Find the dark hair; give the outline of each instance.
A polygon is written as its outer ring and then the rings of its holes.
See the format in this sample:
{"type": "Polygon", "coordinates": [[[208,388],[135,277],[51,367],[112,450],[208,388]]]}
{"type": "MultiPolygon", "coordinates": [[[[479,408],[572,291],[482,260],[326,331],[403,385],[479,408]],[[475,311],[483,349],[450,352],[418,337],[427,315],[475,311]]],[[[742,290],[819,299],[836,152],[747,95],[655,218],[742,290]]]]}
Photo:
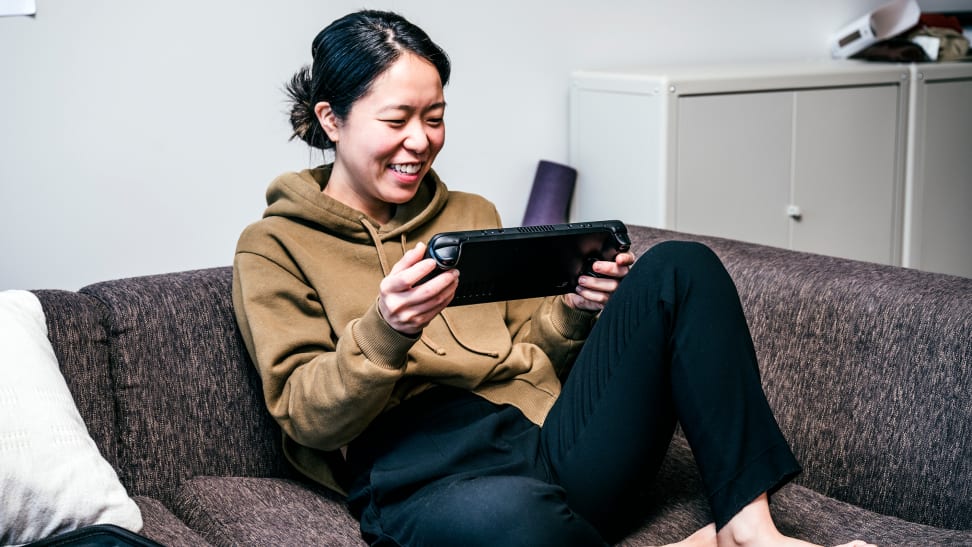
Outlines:
{"type": "Polygon", "coordinates": [[[293,129],[292,138],[299,137],[313,147],[326,149],[335,147],[321,127],[314,112],[314,105],[323,100],[329,103],[338,120],[345,120],[354,102],[366,94],[377,77],[399,58],[404,50],[430,61],[438,71],[442,85],[446,85],[450,76],[451,66],[447,55],[425,32],[396,13],[370,10],[362,10],[336,20],[322,30],[313,40],[312,47],[313,64],[297,71],[288,84],[286,90],[292,103],[290,118],[293,129]]]}

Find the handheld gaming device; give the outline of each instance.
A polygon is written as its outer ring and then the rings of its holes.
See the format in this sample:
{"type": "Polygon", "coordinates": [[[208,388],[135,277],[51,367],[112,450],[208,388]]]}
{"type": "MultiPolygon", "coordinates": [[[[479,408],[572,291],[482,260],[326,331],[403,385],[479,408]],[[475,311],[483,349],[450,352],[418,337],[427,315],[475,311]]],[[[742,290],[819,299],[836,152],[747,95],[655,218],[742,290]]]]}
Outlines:
{"type": "Polygon", "coordinates": [[[425,256],[435,260],[438,268],[419,283],[424,282],[444,271],[455,268],[461,271],[457,292],[450,306],[464,305],[563,294],[574,290],[581,275],[595,275],[591,269],[593,262],[600,260],[613,260],[618,253],[627,251],[630,247],[626,226],[617,220],[535,226],[436,233],[429,242],[425,256]]]}

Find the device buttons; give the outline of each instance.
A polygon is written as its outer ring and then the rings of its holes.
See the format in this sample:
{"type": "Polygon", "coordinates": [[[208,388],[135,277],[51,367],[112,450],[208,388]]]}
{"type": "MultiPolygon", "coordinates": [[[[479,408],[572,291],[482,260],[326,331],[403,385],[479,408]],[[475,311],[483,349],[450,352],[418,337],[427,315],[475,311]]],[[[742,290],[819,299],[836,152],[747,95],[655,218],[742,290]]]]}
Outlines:
{"type": "Polygon", "coordinates": [[[444,236],[436,239],[431,249],[431,255],[439,266],[443,268],[449,268],[453,267],[457,264],[459,255],[460,247],[459,241],[456,237],[444,236]]]}

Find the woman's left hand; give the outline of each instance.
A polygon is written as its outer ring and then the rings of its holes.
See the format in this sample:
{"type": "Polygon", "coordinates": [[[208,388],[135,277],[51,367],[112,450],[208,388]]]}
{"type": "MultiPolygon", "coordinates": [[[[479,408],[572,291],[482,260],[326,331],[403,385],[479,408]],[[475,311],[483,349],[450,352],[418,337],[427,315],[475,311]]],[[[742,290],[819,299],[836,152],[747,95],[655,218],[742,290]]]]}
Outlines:
{"type": "Polygon", "coordinates": [[[598,261],[593,264],[593,269],[600,277],[582,275],[575,293],[564,294],[567,305],[575,309],[591,311],[601,311],[616,290],[621,280],[627,275],[635,261],[634,255],[630,253],[619,253],[613,261],[598,261]]]}

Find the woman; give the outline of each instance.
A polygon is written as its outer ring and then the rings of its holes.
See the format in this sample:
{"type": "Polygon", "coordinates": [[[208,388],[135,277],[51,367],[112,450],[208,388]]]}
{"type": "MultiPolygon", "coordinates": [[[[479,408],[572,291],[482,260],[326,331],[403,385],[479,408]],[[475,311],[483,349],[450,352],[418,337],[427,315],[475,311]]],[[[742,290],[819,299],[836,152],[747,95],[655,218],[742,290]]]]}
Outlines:
{"type": "Polygon", "coordinates": [[[698,244],[666,243],[649,250],[636,264],[628,252],[593,266],[599,277],[582,277],[576,292],[556,297],[447,308],[461,272],[451,271],[416,286],[434,268],[423,243],[440,231],[501,226],[495,207],[479,196],[448,190],[430,167],[445,141],[443,87],[451,74],[448,57],[423,31],[393,13],[361,11],[332,22],[312,42],[313,66],[297,72],[290,84],[294,133],[312,146],[334,152],[334,163],[279,177],[269,186],[265,216],[241,234],[234,266],[234,306],[244,339],[261,375],[268,408],[284,430],[284,452],[297,469],[319,483],[346,494],[366,540],[375,545],[602,545],[629,530],[618,511],[652,479],[679,419],[699,463],[715,521],[685,541],[698,544],[799,543],[780,536],[769,517],[767,495],[800,471],[761,392],[753,348],[734,286],[713,252],[698,244]]]}

